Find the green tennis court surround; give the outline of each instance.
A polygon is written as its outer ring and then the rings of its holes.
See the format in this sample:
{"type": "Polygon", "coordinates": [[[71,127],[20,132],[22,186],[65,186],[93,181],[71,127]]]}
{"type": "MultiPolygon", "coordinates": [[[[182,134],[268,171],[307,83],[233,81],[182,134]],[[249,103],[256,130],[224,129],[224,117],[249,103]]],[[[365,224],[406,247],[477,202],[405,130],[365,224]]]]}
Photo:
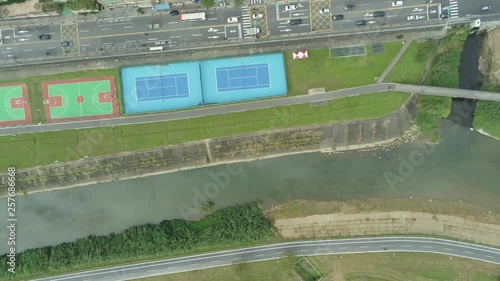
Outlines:
{"type": "Polygon", "coordinates": [[[16,85],[0,85],[0,97],[3,102],[3,106],[0,110],[0,126],[18,125],[23,124],[28,124],[31,122],[30,109],[28,99],[27,89],[25,84],[20,84],[16,85]]]}
{"type": "Polygon", "coordinates": [[[114,77],[100,77],[79,79],[42,82],[44,97],[44,103],[48,121],[57,122],[62,122],[80,120],[112,118],[119,117],[114,77]]]}

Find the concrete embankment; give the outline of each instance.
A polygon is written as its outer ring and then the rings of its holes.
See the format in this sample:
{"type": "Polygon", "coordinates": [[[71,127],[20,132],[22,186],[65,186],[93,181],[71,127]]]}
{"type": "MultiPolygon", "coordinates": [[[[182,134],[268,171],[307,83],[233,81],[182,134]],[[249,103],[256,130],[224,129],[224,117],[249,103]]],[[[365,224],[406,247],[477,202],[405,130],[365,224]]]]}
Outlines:
{"type": "MultiPolygon", "coordinates": [[[[412,120],[416,113],[415,97],[413,96],[406,103],[397,110],[385,116],[375,119],[293,128],[205,140],[132,152],[126,152],[107,156],[91,158],[85,158],[75,161],[19,170],[16,176],[18,190],[28,193],[85,185],[94,183],[112,181],[195,168],[232,162],[250,161],[264,158],[275,157],[288,154],[318,151],[339,151],[372,147],[395,140],[409,128],[412,120]]],[[[6,182],[2,182],[0,196],[6,196],[6,182]]],[[[7,179],[3,176],[2,181],[7,179]]]]}

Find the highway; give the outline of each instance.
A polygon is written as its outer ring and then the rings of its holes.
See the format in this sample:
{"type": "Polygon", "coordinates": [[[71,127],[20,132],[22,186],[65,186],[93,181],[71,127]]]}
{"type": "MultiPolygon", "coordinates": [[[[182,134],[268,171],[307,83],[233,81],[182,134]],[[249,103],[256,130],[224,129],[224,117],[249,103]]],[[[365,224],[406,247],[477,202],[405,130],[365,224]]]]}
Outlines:
{"type": "Polygon", "coordinates": [[[300,104],[317,102],[385,91],[396,91],[410,93],[416,93],[426,95],[435,95],[449,97],[458,97],[476,99],[481,99],[500,102],[500,93],[457,89],[389,83],[380,83],[371,85],[345,89],[317,94],[268,99],[258,100],[239,103],[217,105],[179,111],[156,113],[145,115],[127,116],[111,119],[79,121],[60,123],[45,124],[5,127],[0,127],[0,135],[13,135],[27,133],[33,133],[64,130],[102,127],[165,121],[194,118],[228,113],[241,112],[259,109],[300,104]]]}
{"type": "Polygon", "coordinates": [[[33,281],[62,281],[66,280],[77,281],[106,280],[129,280],[148,277],[223,266],[244,262],[252,262],[270,260],[285,257],[291,254],[298,256],[331,255],[362,253],[394,252],[397,256],[397,252],[411,252],[432,253],[465,258],[500,265],[500,249],[449,240],[434,238],[410,237],[378,237],[376,238],[363,238],[319,240],[284,243],[211,253],[164,260],[113,267],[39,279],[33,281]]]}
{"type": "Polygon", "coordinates": [[[367,30],[442,24],[446,21],[439,18],[439,14],[448,10],[450,11],[450,20],[467,16],[493,16],[500,12],[494,5],[490,12],[480,13],[479,9],[483,2],[492,2],[487,0],[476,1],[456,0],[404,0],[404,5],[400,7],[391,7],[391,1],[355,0],[356,8],[352,11],[344,11],[343,8],[347,1],[317,0],[312,2],[302,1],[295,3],[296,9],[292,11],[285,11],[286,1],[270,5],[252,5],[247,7],[214,9],[206,10],[206,21],[180,22],[179,16],[172,16],[168,12],[147,16],[100,19],[96,17],[92,20],[51,24],[20,24],[12,21],[9,27],[6,22],[0,29],[0,35],[4,42],[0,47],[0,59],[7,63],[21,64],[34,59],[50,59],[63,60],[68,58],[108,56],[119,53],[138,52],[149,52],[151,47],[180,48],[210,43],[227,44],[249,40],[253,42],[257,39],[246,34],[245,29],[252,27],[259,27],[261,38],[277,38],[301,35],[306,36],[319,33],[339,32],[352,33],[367,30]],[[160,23],[160,29],[148,30],[147,24],[160,23]],[[373,17],[373,11],[386,11],[385,17],[373,17]],[[227,18],[235,16],[239,17],[239,23],[227,23],[227,18]],[[367,20],[368,26],[356,26],[355,22],[362,19],[367,20]],[[332,20],[331,15],[344,14],[344,20],[332,20]],[[303,19],[302,24],[290,25],[290,19],[303,19]],[[49,34],[52,38],[48,40],[41,40],[37,37],[42,34],[49,34]],[[74,46],[62,47],[61,41],[72,41],[74,46]],[[329,8],[331,13],[325,14],[318,13],[321,8],[329,8]],[[263,14],[263,19],[250,19],[253,14],[263,14]],[[414,21],[408,21],[406,16],[415,15],[419,18],[414,21]]]}

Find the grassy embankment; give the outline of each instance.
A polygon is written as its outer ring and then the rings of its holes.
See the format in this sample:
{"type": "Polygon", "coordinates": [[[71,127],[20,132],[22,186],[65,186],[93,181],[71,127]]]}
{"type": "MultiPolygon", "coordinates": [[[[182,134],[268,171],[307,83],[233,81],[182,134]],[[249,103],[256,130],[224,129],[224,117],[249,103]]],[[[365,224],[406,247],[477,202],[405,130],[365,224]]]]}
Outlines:
{"type": "MultiPolygon", "coordinates": [[[[500,50],[498,43],[495,37],[496,33],[500,33],[500,29],[489,31],[493,34],[488,34],[487,38],[484,39],[489,42],[483,42],[482,56],[486,61],[486,71],[482,90],[500,93],[500,83],[493,73],[498,71],[500,64],[497,59],[500,55],[494,53],[500,50]],[[491,40],[493,44],[488,44],[491,40]]],[[[500,102],[486,101],[477,101],[473,124],[474,128],[482,130],[492,136],[500,139],[500,102]]]]}
{"type": "MultiPolygon", "coordinates": [[[[500,281],[500,266],[497,266],[455,257],[451,258],[443,255],[418,253],[375,253],[377,254],[332,255],[308,257],[308,259],[320,272],[324,276],[324,280],[367,281],[387,281],[416,280],[449,281],[500,281]]],[[[300,281],[294,273],[296,257],[289,257],[284,259],[242,264],[181,273],[140,279],[137,281],[185,281],[190,280],[207,281],[211,280],[228,281],[237,280],[248,281],[252,280],[269,281],[300,281]]]]}
{"type": "MultiPolygon", "coordinates": [[[[12,166],[23,168],[49,164],[55,161],[60,162],[74,160],[83,155],[75,155],[69,152],[77,150],[86,143],[94,135],[99,134],[104,141],[94,144],[91,149],[86,149],[88,157],[110,154],[125,151],[131,151],[165,145],[177,144],[197,140],[289,127],[374,118],[388,114],[401,106],[408,97],[407,94],[386,92],[330,101],[326,106],[314,107],[306,104],[280,107],[181,120],[155,123],[79,130],[73,130],[0,137],[0,170],[12,166]]],[[[307,87],[325,87],[329,90],[345,87],[359,86],[373,83],[373,77],[367,80],[355,80],[368,75],[358,75],[371,67],[377,69],[378,73],[373,70],[372,76],[379,76],[400,48],[400,43],[387,43],[385,53],[363,57],[330,59],[327,50],[319,50],[316,55],[314,51],[310,56],[319,62],[315,71],[305,74],[299,64],[303,66],[305,61],[287,61],[287,75],[290,82],[289,89],[290,93],[296,95],[305,93],[302,82],[312,77],[322,76],[309,83],[307,87]],[[343,78],[333,81],[335,74],[341,74],[343,78]],[[339,85],[329,88],[338,81],[339,85]],[[351,80],[347,84],[344,80],[351,80]]],[[[27,83],[34,119],[45,122],[40,82],[45,80],[114,75],[119,87],[118,70],[97,70],[91,71],[60,74],[54,76],[34,77],[19,82],[27,83]]]]}
{"type": "MultiPolygon", "coordinates": [[[[451,30],[443,40],[436,46],[430,42],[420,44],[412,43],[416,46],[410,46],[405,55],[395,67],[386,79],[387,82],[414,83],[418,84],[423,73],[424,73],[426,64],[431,63],[423,84],[430,86],[436,86],[452,88],[458,88],[458,83],[459,77],[458,70],[463,43],[467,36],[467,29],[463,28],[456,28],[451,30]]],[[[416,117],[416,123],[420,128],[423,135],[433,140],[438,140],[438,134],[437,127],[439,119],[448,115],[451,107],[451,98],[431,96],[420,96],[417,102],[418,109],[418,113],[416,117]]]]}

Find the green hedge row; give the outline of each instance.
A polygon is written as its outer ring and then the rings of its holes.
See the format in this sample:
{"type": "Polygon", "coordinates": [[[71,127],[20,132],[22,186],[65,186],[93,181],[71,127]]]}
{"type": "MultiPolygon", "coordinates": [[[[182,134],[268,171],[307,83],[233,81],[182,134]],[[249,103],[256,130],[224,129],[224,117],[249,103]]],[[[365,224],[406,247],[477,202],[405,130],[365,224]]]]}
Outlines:
{"type": "Polygon", "coordinates": [[[221,247],[255,242],[274,237],[271,224],[263,215],[260,203],[252,203],[219,210],[199,221],[173,220],[165,220],[158,224],[148,224],[132,227],[119,234],[112,234],[104,236],[93,236],[54,246],[27,250],[16,255],[16,275],[8,272],[8,257],[4,255],[0,257],[0,280],[11,280],[15,278],[25,278],[35,275],[52,274],[81,268],[96,267],[118,262],[176,255],[203,250],[208,250],[221,247]]]}

